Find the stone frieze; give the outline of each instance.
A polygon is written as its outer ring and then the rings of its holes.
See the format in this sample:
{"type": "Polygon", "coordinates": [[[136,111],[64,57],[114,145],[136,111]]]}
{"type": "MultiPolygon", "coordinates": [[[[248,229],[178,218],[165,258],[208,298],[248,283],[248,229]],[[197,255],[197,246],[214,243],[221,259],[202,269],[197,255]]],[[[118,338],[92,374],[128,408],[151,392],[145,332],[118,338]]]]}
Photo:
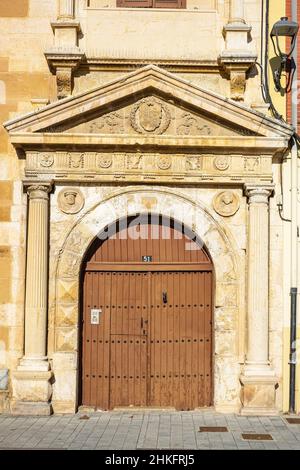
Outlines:
{"type": "Polygon", "coordinates": [[[175,181],[190,182],[203,180],[214,181],[246,181],[250,179],[272,180],[272,157],[268,155],[232,155],[193,153],[136,152],[65,152],[61,151],[53,152],[35,152],[29,151],[26,156],[25,177],[43,176],[48,176],[52,179],[57,180],[86,181],[90,180],[109,181],[157,181],[170,182],[175,181]]]}

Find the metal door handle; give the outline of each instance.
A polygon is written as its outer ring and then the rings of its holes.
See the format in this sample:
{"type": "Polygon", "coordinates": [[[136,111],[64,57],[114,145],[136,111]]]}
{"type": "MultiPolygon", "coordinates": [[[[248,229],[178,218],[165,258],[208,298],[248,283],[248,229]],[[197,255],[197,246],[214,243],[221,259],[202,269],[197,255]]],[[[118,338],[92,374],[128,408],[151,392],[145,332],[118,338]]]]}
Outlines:
{"type": "Polygon", "coordinates": [[[164,291],[162,294],[162,299],[164,304],[166,304],[168,302],[167,297],[167,292],[164,291]]]}

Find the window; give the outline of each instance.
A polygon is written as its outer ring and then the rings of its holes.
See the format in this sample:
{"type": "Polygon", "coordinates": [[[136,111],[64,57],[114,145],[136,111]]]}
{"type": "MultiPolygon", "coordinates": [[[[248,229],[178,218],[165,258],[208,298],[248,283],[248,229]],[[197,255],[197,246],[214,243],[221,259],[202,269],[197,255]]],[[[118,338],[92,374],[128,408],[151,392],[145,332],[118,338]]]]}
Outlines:
{"type": "Polygon", "coordinates": [[[186,0],[117,0],[117,7],[128,8],[159,8],[182,9],[186,8],[186,0]]]}

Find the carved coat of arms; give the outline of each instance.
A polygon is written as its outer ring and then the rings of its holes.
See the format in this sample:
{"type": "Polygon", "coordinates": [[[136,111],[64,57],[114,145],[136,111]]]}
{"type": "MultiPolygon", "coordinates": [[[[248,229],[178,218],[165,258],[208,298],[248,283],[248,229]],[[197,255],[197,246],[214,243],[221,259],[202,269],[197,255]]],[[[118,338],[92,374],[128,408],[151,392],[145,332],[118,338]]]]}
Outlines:
{"type": "Polygon", "coordinates": [[[163,103],[156,99],[151,97],[149,97],[141,100],[133,106],[130,117],[130,121],[132,126],[137,132],[142,133],[147,133],[162,134],[167,129],[170,124],[171,118],[170,113],[168,109],[163,103]]]}

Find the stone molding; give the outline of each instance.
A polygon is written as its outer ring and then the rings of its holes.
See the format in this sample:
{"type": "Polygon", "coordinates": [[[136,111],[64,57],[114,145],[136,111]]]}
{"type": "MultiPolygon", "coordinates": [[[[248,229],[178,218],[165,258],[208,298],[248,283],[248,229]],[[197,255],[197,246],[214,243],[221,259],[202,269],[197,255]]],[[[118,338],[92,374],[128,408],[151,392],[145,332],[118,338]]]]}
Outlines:
{"type": "Polygon", "coordinates": [[[26,151],[25,175],[29,178],[37,177],[48,178],[58,181],[130,181],[142,181],[150,183],[154,181],[185,183],[195,183],[201,181],[208,181],[212,183],[227,181],[240,185],[247,181],[272,180],[272,155],[238,155],[232,154],[228,155],[213,153],[192,152],[176,153],[159,151],[155,152],[137,151],[122,152],[116,151],[75,152],[57,151],[26,151]],[[256,165],[247,164],[254,159],[256,165]]]}

